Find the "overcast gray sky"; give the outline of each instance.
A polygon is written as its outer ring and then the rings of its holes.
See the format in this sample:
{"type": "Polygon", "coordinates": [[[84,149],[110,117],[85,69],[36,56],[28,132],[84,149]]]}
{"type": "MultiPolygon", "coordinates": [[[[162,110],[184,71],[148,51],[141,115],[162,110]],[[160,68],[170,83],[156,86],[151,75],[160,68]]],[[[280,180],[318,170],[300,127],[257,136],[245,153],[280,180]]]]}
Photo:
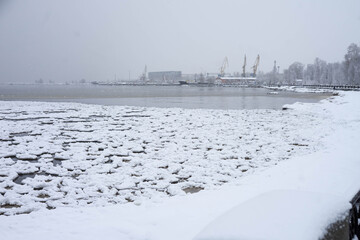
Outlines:
{"type": "Polygon", "coordinates": [[[243,56],[247,55],[249,65],[254,62],[257,54],[261,56],[259,70],[267,72],[272,68],[275,59],[283,70],[293,62],[312,63],[317,56],[329,62],[342,61],[349,43],[360,43],[360,0],[271,0],[101,0],[0,0],[0,82],[33,82],[37,79],[60,81],[72,81],[84,78],[90,81],[113,79],[116,73],[118,77],[127,79],[130,71],[132,79],[138,77],[147,63],[148,71],[180,70],[185,73],[204,72],[217,72],[225,56],[229,58],[229,68],[227,72],[241,71],[243,56]]]}

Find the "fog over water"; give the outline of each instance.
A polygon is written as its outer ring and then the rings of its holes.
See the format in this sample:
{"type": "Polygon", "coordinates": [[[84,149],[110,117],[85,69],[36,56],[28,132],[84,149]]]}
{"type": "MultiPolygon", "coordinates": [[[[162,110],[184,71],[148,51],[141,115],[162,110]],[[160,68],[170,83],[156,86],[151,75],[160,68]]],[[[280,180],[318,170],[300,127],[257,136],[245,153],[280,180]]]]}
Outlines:
{"type": "Polygon", "coordinates": [[[84,79],[91,81],[112,80],[116,77],[121,79],[138,78],[146,63],[149,71],[179,70],[185,73],[218,72],[225,55],[229,60],[228,72],[241,71],[244,54],[247,54],[249,67],[254,61],[258,53],[261,57],[259,71],[271,71],[275,59],[281,71],[295,61],[311,64],[317,56],[329,62],[341,61],[348,45],[352,42],[358,43],[360,38],[360,1],[356,0],[306,0],[300,1],[276,0],[272,1],[262,0],[249,1],[223,0],[126,0],[60,1],[34,0],[30,1],[12,0],[0,0],[0,82],[33,82],[41,78],[47,81],[63,82],[84,79]]]}

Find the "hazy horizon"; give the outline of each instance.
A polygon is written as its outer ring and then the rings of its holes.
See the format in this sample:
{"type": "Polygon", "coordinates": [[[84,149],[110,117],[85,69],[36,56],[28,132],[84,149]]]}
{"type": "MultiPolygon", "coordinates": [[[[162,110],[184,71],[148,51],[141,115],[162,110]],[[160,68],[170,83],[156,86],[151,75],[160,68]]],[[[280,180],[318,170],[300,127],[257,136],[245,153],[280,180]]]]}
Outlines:
{"type": "Polygon", "coordinates": [[[90,81],[112,80],[116,76],[121,79],[138,78],[146,64],[149,71],[178,70],[184,73],[218,72],[225,55],[229,60],[229,67],[226,72],[232,73],[241,71],[244,55],[247,54],[248,72],[258,53],[261,57],[259,71],[270,72],[276,59],[281,71],[297,60],[305,64],[312,63],[316,57],[332,62],[342,61],[349,43],[360,43],[360,0],[330,1],[290,1],[280,0],[272,1],[258,0],[254,1],[216,0],[176,0],[172,1],[158,0],[148,1],[144,0],[68,1],[54,1],[36,0],[32,1],[0,0],[0,82],[33,82],[40,78],[57,82],[76,81],[83,79],[90,81]]]}

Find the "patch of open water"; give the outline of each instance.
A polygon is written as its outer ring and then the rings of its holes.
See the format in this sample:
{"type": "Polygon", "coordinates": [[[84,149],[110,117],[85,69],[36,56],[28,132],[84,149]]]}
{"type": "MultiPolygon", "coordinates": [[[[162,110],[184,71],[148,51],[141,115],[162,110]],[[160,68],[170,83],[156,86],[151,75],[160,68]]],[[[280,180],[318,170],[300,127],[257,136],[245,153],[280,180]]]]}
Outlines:
{"type": "Polygon", "coordinates": [[[114,86],[82,85],[47,85],[0,85],[0,100],[13,101],[21,100],[28,101],[67,102],[72,102],[92,104],[149,107],[172,108],[183,108],[194,109],[198,108],[213,109],[280,109],[285,104],[291,104],[297,102],[316,102],[330,96],[330,94],[318,93],[301,93],[280,91],[278,94],[270,94],[272,90],[261,88],[214,87],[182,86],[114,86]]]}

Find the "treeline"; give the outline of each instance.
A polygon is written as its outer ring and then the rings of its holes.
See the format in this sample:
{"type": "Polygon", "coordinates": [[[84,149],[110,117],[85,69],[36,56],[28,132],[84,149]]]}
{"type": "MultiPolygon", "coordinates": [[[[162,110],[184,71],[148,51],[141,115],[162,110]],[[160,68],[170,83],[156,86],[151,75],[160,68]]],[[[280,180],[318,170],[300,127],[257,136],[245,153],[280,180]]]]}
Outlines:
{"type": "Polygon", "coordinates": [[[309,64],[305,65],[299,62],[295,62],[289,66],[289,68],[284,70],[282,75],[279,73],[276,64],[272,72],[267,73],[260,77],[260,79],[269,84],[288,84],[292,85],[315,84],[338,85],[360,85],[360,47],[356,44],[352,43],[347,49],[347,52],[344,57],[344,62],[328,63],[322,59],[316,58],[313,64],[309,64]]]}

